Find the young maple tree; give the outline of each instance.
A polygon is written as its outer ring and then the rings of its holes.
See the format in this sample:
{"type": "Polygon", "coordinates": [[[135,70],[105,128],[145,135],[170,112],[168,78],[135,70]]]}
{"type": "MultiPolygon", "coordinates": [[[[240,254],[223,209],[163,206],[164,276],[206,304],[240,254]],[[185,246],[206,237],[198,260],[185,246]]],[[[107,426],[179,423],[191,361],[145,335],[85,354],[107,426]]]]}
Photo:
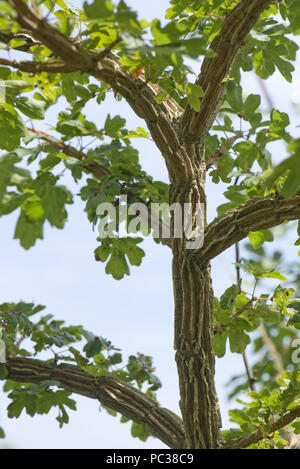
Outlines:
{"type": "MultiPolygon", "coordinates": [[[[258,293],[257,285],[263,279],[287,280],[278,270],[280,254],[267,257],[263,242],[274,240],[272,228],[300,218],[300,139],[294,138],[287,129],[290,123],[288,115],[276,109],[262,114],[260,95],[244,95],[241,85],[243,73],[253,71],[264,81],[277,70],[291,83],[297,47],[291,36],[300,33],[300,6],[298,0],[171,0],[164,25],[157,19],[148,24],[122,1],[100,0],[85,3],[80,10],[61,0],[0,0],[0,39],[4,58],[0,58],[0,148],[5,151],[0,158],[0,216],[20,211],[14,235],[27,250],[43,237],[44,223],[62,230],[67,218],[67,205],[73,202],[73,194],[61,183],[67,171],[80,186],[80,196],[86,203],[86,213],[92,225],[98,224],[97,206],[105,201],[118,207],[120,196],[126,196],[129,204],[140,202],[150,208],[152,203],[191,204],[194,223],[197,204],[206,204],[205,181],[211,177],[214,184],[227,183],[227,203],[218,207],[218,217],[205,225],[203,246],[186,250],[187,239],[173,236],[155,239],[172,250],[175,318],[175,346],[180,392],[181,417],[158,404],[155,395],[161,384],[153,373],[151,358],[143,355],[131,356],[124,365],[119,351],[107,341],[88,332],[81,326],[67,326],[49,316],[35,316],[44,308],[30,303],[0,304],[1,340],[6,349],[6,362],[0,365],[0,376],[11,400],[8,410],[9,417],[19,417],[24,408],[29,415],[48,413],[52,407],[59,407],[59,424],[68,423],[67,408],[75,409],[72,393],[99,400],[102,406],[122,415],[122,421],[132,420],[132,434],[144,440],[151,434],[171,448],[274,448],[297,447],[300,428],[300,374],[292,345],[300,328],[300,304],[296,294],[300,279],[294,264],[287,287],[279,284],[273,292],[258,293]],[[236,428],[225,431],[222,427],[215,385],[215,355],[223,357],[228,338],[231,352],[243,353],[247,374],[231,394],[249,389],[249,399],[230,414],[236,428]],[[124,118],[108,115],[102,130],[85,115],[85,106],[92,100],[100,105],[111,90],[117,101],[125,100],[147,127],[127,131],[124,118]],[[210,261],[235,244],[237,280],[219,299],[213,296],[210,261]],[[136,138],[152,138],[164,159],[171,184],[155,180],[142,169],[132,141],[136,138]],[[43,120],[47,110],[63,98],[68,102],[65,110],[60,112],[52,134],[42,131],[35,120],[43,120]],[[270,149],[274,140],[284,143],[285,154],[274,168],[270,149]],[[238,243],[248,237],[250,241],[248,260],[240,259],[238,243]],[[254,367],[249,366],[245,350],[252,340],[256,353],[254,367]],[[254,279],[254,290],[248,294],[242,282],[241,271],[254,279]],[[191,58],[200,61],[200,72],[196,79],[186,62],[191,58]],[[35,358],[40,352],[57,351],[46,361],[35,358]]],[[[128,264],[140,265],[144,253],[140,246],[142,237],[103,237],[95,251],[95,259],[106,264],[105,271],[118,280],[129,274],[128,264]]]]}

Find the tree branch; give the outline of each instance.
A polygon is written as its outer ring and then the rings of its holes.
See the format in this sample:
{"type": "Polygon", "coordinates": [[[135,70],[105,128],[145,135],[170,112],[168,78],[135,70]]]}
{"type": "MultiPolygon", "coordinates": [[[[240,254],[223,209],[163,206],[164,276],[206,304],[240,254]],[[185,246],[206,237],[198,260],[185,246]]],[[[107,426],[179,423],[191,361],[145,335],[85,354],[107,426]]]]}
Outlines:
{"type": "Polygon", "coordinates": [[[297,418],[300,417],[300,406],[297,406],[280,417],[271,425],[270,431],[266,435],[261,429],[251,435],[234,440],[227,443],[221,449],[239,449],[246,448],[253,444],[257,443],[273,433],[278,430],[286,426],[292,422],[297,418]]]}
{"type": "Polygon", "coordinates": [[[43,72],[52,73],[68,73],[73,72],[80,69],[77,66],[63,61],[41,62],[27,61],[20,61],[20,62],[13,60],[9,60],[0,58],[0,65],[9,66],[17,69],[21,71],[34,74],[43,72]]]}
{"type": "Polygon", "coordinates": [[[12,47],[8,46],[9,49],[12,49],[24,52],[30,52],[30,48],[33,46],[37,45],[41,45],[41,43],[35,41],[31,36],[27,35],[25,31],[20,30],[16,33],[6,32],[0,31],[0,42],[1,42],[8,45],[12,39],[22,39],[24,42],[24,44],[18,46],[12,47]]]}
{"type": "Polygon", "coordinates": [[[47,362],[34,359],[22,358],[10,358],[6,365],[8,372],[7,379],[24,383],[38,383],[48,380],[54,380],[60,383],[60,387],[68,391],[93,399],[97,399],[100,403],[117,412],[138,423],[146,425],[150,433],[171,448],[182,448],[184,439],[184,431],[181,419],[174,413],[164,408],[160,407],[158,403],[153,400],[140,391],[120,380],[109,376],[103,376],[95,378],[84,371],[79,367],[74,365],[64,364],[57,365],[47,362]]]}
{"type": "Polygon", "coordinates": [[[196,85],[200,86],[204,93],[202,100],[200,111],[196,112],[188,105],[182,118],[181,129],[182,134],[186,136],[187,140],[195,142],[206,136],[207,133],[214,121],[224,97],[227,83],[230,77],[233,66],[240,50],[244,43],[247,36],[259,18],[260,14],[268,7],[272,0],[241,0],[231,11],[225,19],[220,32],[213,41],[209,49],[216,54],[213,58],[206,57],[203,62],[200,74],[196,81],[196,85]]]}
{"type": "Polygon", "coordinates": [[[77,69],[89,74],[109,84],[115,92],[123,96],[138,116],[145,120],[153,139],[164,158],[171,178],[175,181],[189,178],[193,173],[191,163],[186,151],[182,146],[171,120],[182,114],[182,109],[171,97],[159,104],[157,100],[157,95],[162,90],[159,86],[146,81],[145,77],[141,75],[137,77],[121,68],[118,57],[109,51],[101,54],[84,50],[52,26],[44,19],[39,18],[22,0],[6,0],[16,12],[16,20],[22,28],[30,31],[46,46],[51,49],[56,56],[61,58],[72,67],[76,64],[77,69]]]}
{"type": "Polygon", "coordinates": [[[72,146],[68,145],[56,140],[50,135],[42,131],[39,131],[32,128],[28,128],[26,129],[38,135],[40,139],[44,140],[49,145],[55,147],[59,149],[68,156],[72,157],[83,163],[83,167],[95,176],[99,180],[106,176],[111,175],[110,170],[106,168],[95,161],[88,161],[88,158],[86,154],[72,146]]]}
{"type": "Polygon", "coordinates": [[[287,221],[300,219],[300,192],[287,200],[282,196],[273,194],[266,197],[254,197],[244,204],[234,209],[230,210],[210,223],[205,230],[203,247],[199,250],[195,251],[189,251],[189,254],[199,266],[204,265],[231,246],[243,239],[252,231],[257,231],[271,228],[287,221]]]}
{"type": "MultiPolygon", "coordinates": [[[[218,160],[221,156],[228,152],[228,147],[224,145],[222,145],[210,156],[206,163],[206,170],[210,169],[218,160]]],[[[243,136],[243,132],[238,132],[233,136],[227,139],[228,143],[231,145],[237,140],[243,136]]]]}

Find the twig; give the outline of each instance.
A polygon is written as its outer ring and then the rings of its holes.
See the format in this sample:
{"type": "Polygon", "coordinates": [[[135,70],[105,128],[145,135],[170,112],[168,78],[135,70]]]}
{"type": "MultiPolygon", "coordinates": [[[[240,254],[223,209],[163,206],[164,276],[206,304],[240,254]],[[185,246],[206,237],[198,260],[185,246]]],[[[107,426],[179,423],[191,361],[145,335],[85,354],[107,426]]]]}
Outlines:
{"type": "Polygon", "coordinates": [[[35,130],[34,128],[28,128],[26,129],[40,136],[41,139],[45,141],[47,145],[50,145],[59,149],[68,156],[72,157],[83,163],[84,168],[85,168],[90,172],[98,179],[111,175],[110,171],[106,168],[95,161],[88,161],[87,155],[81,151],[78,150],[72,146],[64,144],[64,143],[54,140],[52,136],[42,131],[35,130]]]}
{"type": "Polygon", "coordinates": [[[276,431],[286,426],[292,422],[297,418],[300,417],[300,406],[298,406],[285,413],[280,417],[271,425],[270,429],[266,434],[260,429],[256,432],[248,436],[239,438],[235,440],[229,442],[224,445],[221,449],[239,449],[246,448],[253,444],[257,443],[271,435],[276,431]]]}

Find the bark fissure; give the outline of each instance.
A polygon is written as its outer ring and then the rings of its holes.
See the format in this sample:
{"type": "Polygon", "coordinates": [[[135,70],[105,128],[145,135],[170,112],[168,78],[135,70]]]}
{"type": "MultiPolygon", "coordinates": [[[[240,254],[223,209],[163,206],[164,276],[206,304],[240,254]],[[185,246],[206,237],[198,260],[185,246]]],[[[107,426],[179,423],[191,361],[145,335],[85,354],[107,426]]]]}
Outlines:
{"type": "MultiPolygon", "coordinates": [[[[186,448],[204,449],[220,447],[220,429],[221,425],[218,401],[214,384],[215,362],[214,355],[212,351],[213,341],[212,316],[213,312],[213,295],[209,265],[202,269],[195,268],[187,253],[185,237],[172,240],[173,260],[173,281],[175,312],[175,336],[174,345],[179,379],[180,393],[180,405],[186,436],[185,444],[186,448]]],[[[184,203],[189,203],[194,207],[199,203],[205,204],[205,195],[204,188],[206,171],[203,145],[187,144],[188,149],[194,169],[194,178],[185,184],[173,184],[170,188],[170,203],[180,204],[184,213],[184,203]]]]}

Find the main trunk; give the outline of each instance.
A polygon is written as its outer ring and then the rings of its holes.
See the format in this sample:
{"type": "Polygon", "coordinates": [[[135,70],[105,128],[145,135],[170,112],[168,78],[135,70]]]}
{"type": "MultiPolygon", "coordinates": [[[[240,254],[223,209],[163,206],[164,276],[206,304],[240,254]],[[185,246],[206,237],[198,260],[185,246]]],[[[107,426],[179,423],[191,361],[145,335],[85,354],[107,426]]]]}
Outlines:
{"type": "MultiPolygon", "coordinates": [[[[191,259],[186,248],[186,239],[172,239],[173,261],[173,282],[175,306],[175,345],[180,391],[180,404],[185,430],[185,448],[201,449],[218,448],[220,440],[220,416],[218,402],[214,384],[215,362],[213,351],[213,331],[212,324],[213,302],[213,293],[210,272],[210,265],[205,264],[200,268],[196,268],[191,259]]],[[[191,180],[171,185],[170,194],[170,203],[178,202],[183,207],[184,203],[192,203],[194,207],[198,203],[205,203],[204,187],[205,173],[204,157],[203,152],[198,154],[194,151],[196,158],[191,160],[194,171],[194,176],[191,180]]]]}

